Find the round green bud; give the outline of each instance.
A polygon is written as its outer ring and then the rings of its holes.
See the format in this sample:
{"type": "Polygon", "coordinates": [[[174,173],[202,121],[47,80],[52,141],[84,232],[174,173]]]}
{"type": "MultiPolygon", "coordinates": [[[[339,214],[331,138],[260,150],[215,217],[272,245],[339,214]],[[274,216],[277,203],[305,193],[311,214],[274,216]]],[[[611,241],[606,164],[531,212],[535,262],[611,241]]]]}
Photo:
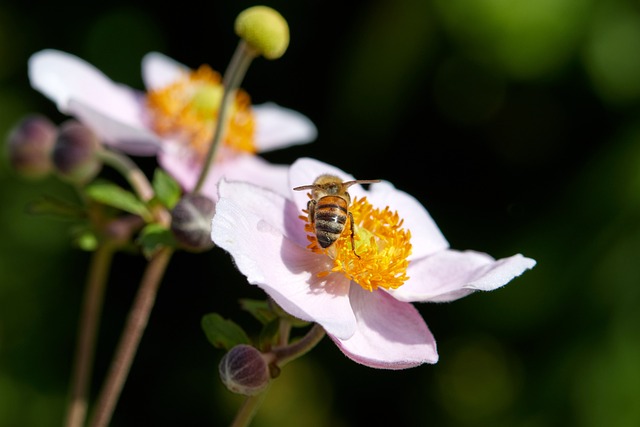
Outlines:
{"type": "Polygon", "coordinates": [[[46,176],[52,171],[53,167],[51,160],[51,154],[56,139],[57,127],[47,117],[37,114],[33,114],[25,117],[11,129],[7,139],[7,143],[8,159],[11,166],[16,172],[27,178],[37,179],[46,176]]]}
{"type": "Polygon", "coordinates": [[[288,47],[289,41],[289,28],[286,20],[278,12],[271,8],[266,6],[255,6],[245,10],[238,15],[235,22],[235,32],[240,37],[252,48],[267,59],[276,59],[282,56],[288,47]]]}
{"type": "Polygon", "coordinates": [[[52,157],[55,168],[61,178],[71,182],[83,184],[94,178],[99,172],[102,166],[102,163],[97,153],[100,147],[100,143],[97,136],[87,127],[75,120],[72,119],[67,121],[60,126],[58,136],[53,151],[52,157]]]}

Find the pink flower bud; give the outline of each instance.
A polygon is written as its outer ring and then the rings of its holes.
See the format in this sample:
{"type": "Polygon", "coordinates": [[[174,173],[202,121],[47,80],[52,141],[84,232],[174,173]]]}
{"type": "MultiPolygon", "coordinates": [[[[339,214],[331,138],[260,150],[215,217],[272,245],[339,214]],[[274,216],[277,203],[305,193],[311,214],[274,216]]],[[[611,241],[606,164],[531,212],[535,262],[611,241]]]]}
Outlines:
{"type": "Polygon", "coordinates": [[[215,211],[215,206],[212,200],[200,194],[186,194],[176,205],[172,211],[172,218],[171,229],[177,241],[186,249],[197,252],[211,249],[214,245],[211,239],[211,221],[215,211]]]}
{"type": "Polygon", "coordinates": [[[35,114],[24,117],[10,132],[7,141],[8,156],[10,164],[14,170],[25,177],[37,179],[45,176],[52,171],[51,154],[56,137],[57,130],[55,125],[47,118],[38,114],[35,114]]]}
{"type": "Polygon", "coordinates": [[[227,353],[223,357],[219,366],[219,372],[222,381],[229,390],[233,392],[245,395],[256,395],[263,391],[267,386],[271,378],[269,367],[262,353],[252,346],[242,344],[234,347],[227,353]]]}
{"type": "Polygon", "coordinates": [[[100,146],[98,138],[90,129],[79,122],[74,120],[69,120],[60,126],[59,133],[53,151],[53,162],[59,175],[64,179],[78,183],[86,183],[95,177],[101,169],[102,164],[98,157],[97,152],[100,146]]]}

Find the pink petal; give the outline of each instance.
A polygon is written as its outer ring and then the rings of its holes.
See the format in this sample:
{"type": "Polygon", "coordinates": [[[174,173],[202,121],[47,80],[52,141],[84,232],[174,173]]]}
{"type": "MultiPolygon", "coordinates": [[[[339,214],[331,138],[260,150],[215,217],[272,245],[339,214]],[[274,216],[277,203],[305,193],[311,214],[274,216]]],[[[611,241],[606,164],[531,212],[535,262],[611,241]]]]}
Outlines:
{"type": "Polygon", "coordinates": [[[412,261],[409,266],[408,273],[410,278],[403,286],[389,292],[396,298],[402,301],[442,302],[451,301],[461,298],[477,290],[489,291],[501,287],[536,264],[535,260],[523,256],[519,254],[504,259],[496,260],[487,254],[471,251],[462,252],[453,250],[446,250],[418,260],[412,261]]]}
{"type": "Polygon", "coordinates": [[[144,112],[140,93],[112,81],[99,70],[76,56],[56,50],[43,50],[32,55],[29,60],[29,77],[33,87],[55,102],[61,112],[75,116],[96,132],[106,143],[117,144],[119,148],[135,154],[152,154],[158,149],[158,138],[146,129],[143,118],[144,112]]]}
{"type": "Polygon", "coordinates": [[[259,286],[288,313],[303,320],[320,323],[327,332],[344,339],[351,337],[355,330],[355,318],[348,299],[349,282],[340,275],[329,275],[331,281],[318,279],[315,274],[326,269],[326,258],[312,253],[305,248],[284,237],[278,228],[284,220],[278,216],[284,216],[286,200],[282,196],[256,187],[250,195],[243,193],[236,196],[223,188],[224,197],[220,199],[216,206],[216,212],[212,221],[212,239],[217,245],[231,254],[237,267],[247,278],[250,283],[259,286]],[[246,209],[245,205],[264,205],[264,215],[256,214],[246,209]]]}
{"type": "Polygon", "coordinates": [[[174,82],[186,73],[191,72],[190,68],[172,59],[167,56],[157,52],[150,52],[143,57],[142,62],[142,75],[143,81],[147,90],[153,90],[162,88],[174,82]]]}
{"type": "Polygon", "coordinates": [[[90,105],[84,104],[80,101],[73,99],[68,103],[68,113],[73,116],[93,130],[102,140],[106,144],[131,155],[148,156],[157,154],[163,142],[154,133],[142,127],[133,126],[96,110],[90,105]]]}
{"type": "Polygon", "coordinates": [[[401,218],[404,220],[403,227],[411,231],[412,254],[410,259],[418,259],[434,253],[448,248],[449,246],[447,241],[425,208],[412,196],[404,192],[397,189],[391,184],[387,182],[380,183],[371,185],[368,199],[375,207],[382,208],[388,206],[393,211],[397,211],[401,218]]]}
{"type": "Polygon", "coordinates": [[[280,197],[274,198],[270,192],[262,188],[258,188],[253,184],[235,181],[229,181],[222,179],[218,185],[218,193],[220,198],[225,198],[234,201],[238,204],[242,203],[242,208],[254,215],[259,216],[267,223],[281,234],[299,246],[305,247],[309,244],[304,229],[304,222],[299,217],[299,213],[291,201],[280,197]]]}
{"type": "MultiPolygon", "coordinates": [[[[283,195],[289,194],[288,181],[288,166],[272,164],[257,156],[249,154],[226,153],[222,160],[215,163],[211,168],[202,189],[202,193],[214,200],[218,200],[217,189],[218,182],[223,178],[230,180],[248,182],[271,190],[283,195]]],[[[187,192],[193,190],[197,182],[202,167],[199,161],[194,158],[192,154],[186,150],[174,149],[179,145],[167,143],[163,152],[159,156],[159,162],[165,170],[175,178],[187,192]]]]}
{"type": "Polygon", "coordinates": [[[317,135],[317,130],[314,124],[305,116],[293,110],[279,106],[272,102],[253,106],[256,122],[256,131],[255,140],[259,153],[282,148],[293,145],[308,143],[316,139],[317,135]]]}
{"type": "Polygon", "coordinates": [[[350,296],[351,304],[356,316],[357,329],[354,335],[346,340],[330,335],[339,348],[350,358],[357,362],[370,367],[388,369],[403,369],[413,367],[425,363],[437,363],[438,357],[435,340],[418,311],[411,304],[395,300],[392,296],[382,291],[369,292],[354,284],[351,288],[350,296]]]}

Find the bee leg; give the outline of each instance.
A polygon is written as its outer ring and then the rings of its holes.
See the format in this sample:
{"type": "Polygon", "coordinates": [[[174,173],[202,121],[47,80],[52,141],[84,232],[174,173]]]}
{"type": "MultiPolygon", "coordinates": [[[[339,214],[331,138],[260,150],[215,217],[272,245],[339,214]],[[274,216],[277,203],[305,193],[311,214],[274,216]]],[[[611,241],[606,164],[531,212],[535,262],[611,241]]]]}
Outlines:
{"type": "Polygon", "coordinates": [[[356,251],[355,243],[354,238],[354,228],[355,228],[353,216],[351,212],[348,212],[349,217],[350,221],[350,237],[352,248],[353,253],[359,258],[360,258],[356,251]]]}
{"type": "Polygon", "coordinates": [[[307,206],[308,215],[308,219],[311,225],[314,225],[315,221],[315,212],[316,200],[312,199],[308,201],[307,206]]]}

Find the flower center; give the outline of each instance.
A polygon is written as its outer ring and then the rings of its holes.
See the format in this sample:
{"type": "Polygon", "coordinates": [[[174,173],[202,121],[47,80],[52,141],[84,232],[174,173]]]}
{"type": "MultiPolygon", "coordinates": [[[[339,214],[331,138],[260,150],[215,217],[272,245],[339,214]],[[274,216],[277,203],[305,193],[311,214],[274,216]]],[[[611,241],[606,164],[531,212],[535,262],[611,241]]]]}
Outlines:
{"type": "MultiPolygon", "coordinates": [[[[148,91],[147,100],[151,117],[151,126],[156,133],[164,137],[172,137],[186,142],[201,160],[205,156],[212,139],[218,116],[223,94],[223,87],[220,75],[208,66],[204,65],[198,69],[181,77],[171,84],[160,89],[148,91]]],[[[222,144],[236,150],[254,153],[256,149],[254,142],[255,121],[252,113],[250,97],[245,91],[238,90],[230,107],[229,122],[222,144]]]]}
{"type": "Polygon", "coordinates": [[[407,258],[411,253],[412,247],[410,242],[411,236],[410,231],[402,228],[403,221],[395,211],[391,212],[388,206],[381,210],[373,207],[365,198],[359,199],[355,198],[349,208],[354,220],[354,232],[355,252],[351,242],[351,231],[349,221],[345,224],[345,228],[340,236],[332,245],[325,249],[320,246],[317,240],[314,229],[307,217],[301,215],[300,219],[306,220],[305,230],[309,233],[308,238],[310,242],[308,246],[313,252],[325,254],[334,262],[330,271],[321,272],[318,276],[323,277],[333,272],[340,272],[365,289],[371,291],[375,290],[379,287],[386,289],[395,289],[405,283],[409,278],[406,273],[409,262],[407,258]]]}

